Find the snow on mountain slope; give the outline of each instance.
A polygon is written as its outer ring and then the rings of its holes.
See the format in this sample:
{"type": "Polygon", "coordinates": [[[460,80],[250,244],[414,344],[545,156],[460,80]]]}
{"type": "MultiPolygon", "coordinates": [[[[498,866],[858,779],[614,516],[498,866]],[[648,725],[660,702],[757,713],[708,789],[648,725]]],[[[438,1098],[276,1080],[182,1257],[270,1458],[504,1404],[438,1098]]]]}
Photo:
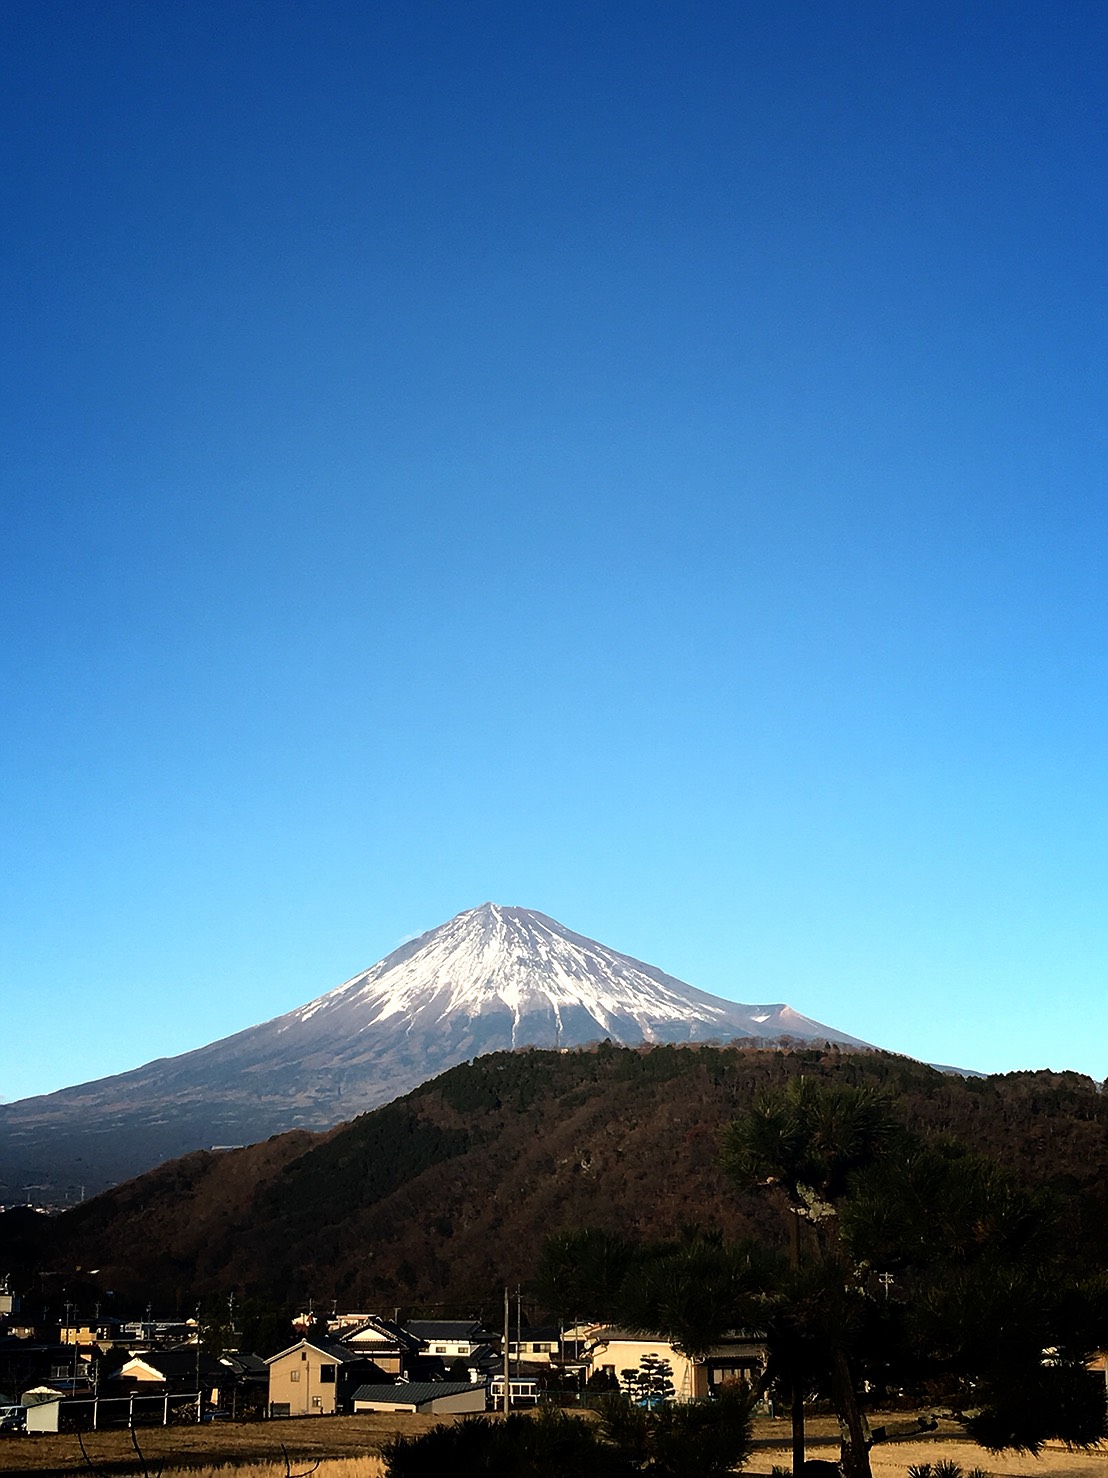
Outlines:
{"type": "Polygon", "coordinates": [[[475,1017],[497,1012],[511,1015],[511,1031],[503,1046],[540,1045],[533,1035],[541,1017],[549,1018],[546,1045],[582,1043],[580,1012],[584,1012],[596,1031],[625,1043],[741,1036],[810,1038],[860,1046],[866,1044],[802,1016],[784,1005],[744,1006],[707,995],[657,969],[568,930],[542,913],[488,903],[462,914],[404,946],[337,989],[280,1019],[286,1031],[314,1020],[318,1029],[335,1024],[335,1017],[362,1033],[395,1017],[426,1028],[453,1015],[475,1017]]]}

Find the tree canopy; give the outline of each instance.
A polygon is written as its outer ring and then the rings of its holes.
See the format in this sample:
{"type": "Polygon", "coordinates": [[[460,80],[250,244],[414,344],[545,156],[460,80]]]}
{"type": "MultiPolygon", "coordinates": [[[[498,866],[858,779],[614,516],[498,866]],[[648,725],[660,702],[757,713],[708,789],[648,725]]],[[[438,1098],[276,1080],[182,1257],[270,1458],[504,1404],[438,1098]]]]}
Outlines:
{"type": "Polygon", "coordinates": [[[867,1478],[869,1467],[863,1392],[912,1391],[963,1425],[986,1448],[1037,1451],[1047,1439],[1090,1445],[1106,1435],[1104,1382],[1086,1368],[1090,1354],[1108,1344],[1108,1278],[1078,1262],[1048,1193],[1026,1188],[1015,1174],[951,1141],[909,1134],[889,1097],[874,1087],[800,1077],[759,1095],[724,1134],[723,1161],[738,1187],[758,1187],[775,1199],[790,1228],[788,1258],[691,1228],[681,1239],[635,1245],[611,1232],[577,1231],[547,1241],[536,1286],[548,1307],[574,1319],[584,1314],[667,1336],[687,1355],[702,1356],[728,1329],[759,1329],[766,1336],[769,1359],[763,1383],[791,1403],[794,1417],[794,1468],[802,1462],[804,1397],[816,1394],[832,1402],[842,1425],[844,1469],[854,1478],[867,1478]]]}
{"type": "Polygon", "coordinates": [[[1087,1370],[1088,1357],[1108,1335],[1108,1305],[1073,1261],[1046,1193],[1026,1189],[1012,1173],[952,1142],[921,1142],[898,1123],[891,1101],[873,1089],[800,1077],[779,1090],[761,1094],[725,1135],[725,1163],[738,1184],[774,1189],[793,1230],[790,1274],[773,1290],[767,1313],[772,1355],[791,1378],[795,1410],[807,1384],[833,1400],[844,1430],[844,1468],[868,1475],[868,1444],[860,1414],[862,1388],[915,1385],[946,1406],[985,1447],[1037,1451],[1049,1437],[1080,1445],[1096,1442],[1105,1432],[1104,1384],[1087,1370]]]}

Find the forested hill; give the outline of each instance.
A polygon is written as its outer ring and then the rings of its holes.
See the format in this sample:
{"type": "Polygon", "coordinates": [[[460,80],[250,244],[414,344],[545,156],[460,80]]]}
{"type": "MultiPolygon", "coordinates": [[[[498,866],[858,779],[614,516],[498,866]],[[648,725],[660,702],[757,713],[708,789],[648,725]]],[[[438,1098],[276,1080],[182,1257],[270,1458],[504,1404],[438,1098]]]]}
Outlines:
{"type": "MultiPolygon", "coordinates": [[[[290,1134],[238,1151],[190,1154],[57,1217],[37,1255],[41,1265],[64,1275],[94,1267],[100,1286],[160,1300],[235,1289],[367,1307],[483,1300],[493,1286],[528,1281],[543,1237],[556,1230],[592,1224],[647,1238],[669,1235],[692,1223],[776,1242],[782,1231],[778,1215],[757,1192],[740,1194],[727,1183],[718,1165],[720,1131],[760,1090],[803,1072],[885,1087],[913,1131],[957,1137],[1062,1196],[1074,1243],[1093,1264],[1108,1265],[1108,1097],[1087,1077],[1044,1072],[966,1079],[885,1054],[698,1047],[615,1048],[605,1044],[593,1051],[497,1053],[451,1070],[404,1097],[324,1135],[290,1134]]],[[[9,1236],[5,1267],[19,1260],[9,1213],[9,1236]]]]}

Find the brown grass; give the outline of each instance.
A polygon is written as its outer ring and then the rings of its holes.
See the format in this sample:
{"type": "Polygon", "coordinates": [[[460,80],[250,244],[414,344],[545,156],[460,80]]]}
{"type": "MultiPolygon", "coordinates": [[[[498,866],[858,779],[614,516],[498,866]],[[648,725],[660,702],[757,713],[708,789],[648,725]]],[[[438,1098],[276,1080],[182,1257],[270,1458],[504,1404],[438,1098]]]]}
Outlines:
{"type": "MultiPolygon", "coordinates": [[[[397,1435],[415,1435],[441,1423],[465,1418],[381,1414],[231,1424],[143,1428],[136,1434],[151,1478],[163,1467],[162,1478],[297,1478],[318,1461],[310,1478],[383,1478],[380,1445],[397,1435]]],[[[991,1455],[951,1430],[875,1445],[870,1454],[874,1478],[906,1478],[908,1466],[951,1457],[966,1471],[979,1466],[995,1478],[1108,1478],[1108,1448],[1074,1453],[1057,1444],[1048,1446],[1038,1458],[1015,1454],[991,1455]]],[[[0,1478],[65,1478],[90,1472],[74,1435],[60,1435],[0,1436],[0,1478]]],[[[84,1439],[95,1475],[127,1475],[142,1478],[143,1468],[126,1431],[87,1433],[84,1439]]],[[[788,1422],[764,1418],[755,1423],[755,1447],[746,1478],[769,1474],[772,1466],[790,1467],[788,1422]]],[[[814,1418],[809,1425],[808,1455],[812,1457],[838,1459],[837,1427],[832,1418],[814,1418]]],[[[889,1421],[904,1425],[902,1413],[889,1421]]]]}
{"type": "MultiPolygon", "coordinates": [[[[381,1458],[374,1456],[318,1460],[318,1467],[306,1462],[286,1469],[283,1460],[280,1464],[274,1463],[224,1464],[208,1470],[212,1478],[384,1478],[384,1464],[381,1458]]],[[[191,1478],[196,1478],[196,1470],[179,1470],[166,1467],[162,1478],[174,1478],[175,1473],[188,1472],[191,1478]]]]}
{"type": "MultiPolygon", "coordinates": [[[[366,1413],[353,1416],[322,1417],[255,1422],[141,1428],[135,1433],[151,1478],[164,1463],[164,1478],[178,1471],[224,1478],[286,1478],[285,1452],[294,1478],[318,1460],[322,1464],[312,1478],[377,1478],[382,1469],[367,1462],[378,1457],[382,1444],[397,1435],[415,1435],[452,1418],[415,1414],[366,1413]]],[[[91,1474],[74,1434],[39,1434],[27,1436],[0,1435],[0,1478],[17,1478],[23,1474],[44,1478],[51,1475],[91,1474]]],[[[127,1430],[84,1433],[84,1443],[96,1475],[143,1475],[143,1463],[135,1453],[127,1430]]]]}
{"type": "MultiPolygon", "coordinates": [[[[380,1457],[367,1455],[352,1458],[324,1459],[319,1462],[319,1466],[311,1469],[310,1478],[384,1478],[384,1463],[380,1457]]],[[[284,1464],[260,1464],[256,1463],[242,1466],[226,1465],[212,1470],[212,1478],[290,1478],[284,1464]]],[[[306,1474],[310,1464],[291,1469],[291,1478],[295,1478],[306,1474]]],[[[169,1469],[165,1478],[169,1478],[169,1469]]]]}

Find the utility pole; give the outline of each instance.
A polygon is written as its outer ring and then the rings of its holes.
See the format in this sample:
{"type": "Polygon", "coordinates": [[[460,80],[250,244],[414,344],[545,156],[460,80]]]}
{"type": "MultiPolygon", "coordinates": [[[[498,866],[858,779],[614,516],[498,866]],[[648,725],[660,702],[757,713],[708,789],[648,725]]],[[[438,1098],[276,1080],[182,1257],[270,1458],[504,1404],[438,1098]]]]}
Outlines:
{"type": "Polygon", "coordinates": [[[64,1342],[70,1346],[70,1373],[73,1384],[70,1394],[76,1394],[75,1390],[77,1369],[77,1338],[76,1331],[71,1327],[74,1316],[74,1303],[67,1301],[64,1306],[65,1322],[64,1342]]]}
{"type": "Polygon", "coordinates": [[[509,1288],[505,1284],[504,1295],[504,1325],[503,1348],[503,1415],[508,1416],[510,1401],[510,1363],[509,1288]]]}
{"type": "Polygon", "coordinates": [[[196,1382],[197,1404],[197,1423],[200,1424],[202,1420],[202,1400],[200,1380],[201,1330],[201,1306],[198,1302],[196,1310],[196,1382]]]}

